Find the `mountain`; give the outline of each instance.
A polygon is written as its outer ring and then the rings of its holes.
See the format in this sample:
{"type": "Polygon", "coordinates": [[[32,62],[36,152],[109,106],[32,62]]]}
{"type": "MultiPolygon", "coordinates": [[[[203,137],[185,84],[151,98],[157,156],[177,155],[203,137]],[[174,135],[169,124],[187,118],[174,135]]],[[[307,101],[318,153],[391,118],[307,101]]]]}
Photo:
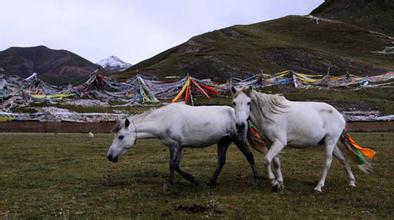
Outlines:
{"type": "Polygon", "coordinates": [[[394,36],[394,0],[325,0],[321,5],[311,12],[311,14],[320,17],[324,18],[333,19],[356,25],[364,28],[394,36]]]}
{"type": "Polygon", "coordinates": [[[95,64],[99,65],[106,70],[112,73],[117,72],[123,71],[131,67],[132,65],[128,63],[125,62],[119,58],[115,56],[111,56],[109,57],[101,60],[97,63],[95,64]]]}
{"type": "Polygon", "coordinates": [[[49,83],[58,85],[61,84],[73,83],[89,76],[89,74],[101,67],[67,50],[55,50],[42,46],[37,46],[35,47],[12,47],[0,52],[0,68],[4,69],[4,72],[9,75],[17,75],[24,78],[29,76],[33,73],[36,72],[41,79],[49,83]]]}
{"type": "Polygon", "coordinates": [[[139,73],[160,76],[189,74],[200,78],[211,78],[217,80],[225,80],[232,76],[244,76],[250,73],[272,73],[289,69],[306,73],[325,74],[330,68],[330,73],[336,75],[348,73],[360,75],[376,75],[394,69],[394,56],[377,53],[374,51],[380,51],[391,45],[393,40],[388,36],[370,31],[364,28],[336,20],[322,19],[317,20],[312,16],[289,16],[278,19],[247,25],[237,25],[196,36],[182,44],[167,50],[151,58],[136,64],[127,70],[114,76],[119,79],[124,79],[139,73]]]}

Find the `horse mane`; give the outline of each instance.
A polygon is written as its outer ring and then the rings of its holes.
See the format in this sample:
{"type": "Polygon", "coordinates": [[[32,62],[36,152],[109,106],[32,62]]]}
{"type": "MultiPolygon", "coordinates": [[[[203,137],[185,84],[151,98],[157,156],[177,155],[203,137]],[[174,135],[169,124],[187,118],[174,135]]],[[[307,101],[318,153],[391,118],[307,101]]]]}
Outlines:
{"type": "Polygon", "coordinates": [[[135,121],[140,119],[144,118],[157,110],[159,110],[154,108],[152,109],[151,109],[142,113],[131,116],[131,120],[135,121]]]}
{"type": "Polygon", "coordinates": [[[120,131],[122,129],[123,125],[122,121],[120,120],[118,120],[114,126],[111,131],[112,133],[116,133],[120,131]]]}
{"type": "MultiPolygon", "coordinates": [[[[142,113],[133,115],[130,118],[129,116],[129,120],[133,121],[134,123],[145,118],[149,115],[156,112],[162,108],[164,108],[162,107],[160,108],[153,108],[142,113]]],[[[118,120],[112,129],[112,132],[115,133],[116,133],[120,130],[121,130],[124,125],[124,119],[120,120],[118,120]]]]}
{"type": "Polygon", "coordinates": [[[258,112],[257,113],[261,115],[266,119],[271,120],[269,116],[271,114],[275,114],[282,113],[286,112],[287,107],[286,103],[287,99],[284,96],[275,94],[276,95],[271,95],[258,92],[254,91],[250,92],[250,97],[252,102],[256,108],[258,112]]]}

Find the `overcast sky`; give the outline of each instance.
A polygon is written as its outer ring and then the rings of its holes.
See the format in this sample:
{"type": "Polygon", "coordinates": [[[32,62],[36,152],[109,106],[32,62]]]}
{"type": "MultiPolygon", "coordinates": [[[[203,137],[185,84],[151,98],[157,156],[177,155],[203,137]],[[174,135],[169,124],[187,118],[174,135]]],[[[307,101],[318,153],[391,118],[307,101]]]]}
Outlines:
{"type": "Polygon", "coordinates": [[[94,62],[111,55],[115,55],[128,62],[134,64],[144,59],[151,57],[164,50],[184,42],[195,35],[237,24],[248,24],[276,18],[291,14],[303,15],[308,14],[311,10],[319,5],[324,0],[0,0],[0,51],[13,46],[29,46],[44,45],[54,49],[65,49],[76,53],[94,62]]]}

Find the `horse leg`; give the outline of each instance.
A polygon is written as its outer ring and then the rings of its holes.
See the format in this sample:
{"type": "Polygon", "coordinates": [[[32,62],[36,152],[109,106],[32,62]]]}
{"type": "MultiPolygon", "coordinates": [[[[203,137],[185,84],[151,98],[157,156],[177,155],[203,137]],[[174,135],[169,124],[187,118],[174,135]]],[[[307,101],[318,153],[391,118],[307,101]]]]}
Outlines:
{"type": "Polygon", "coordinates": [[[217,144],[217,163],[216,168],[213,175],[212,176],[207,185],[212,186],[216,185],[217,181],[217,178],[221,171],[226,161],[226,153],[228,148],[232,141],[230,139],[226,138],[222,140],[217,144]]]}
{"type": "Polygon", "coordinates": [[[322,192],[322,187],[324,187],[326,177],[328,173],[328,171],[331,165],[333,152],[334,149],[338,140],[338,138],[332,138],[332,137],[329,139],[325,138],[325,155],[324,166],[322,174],[320,179],[317,185],[314,189],[314,191],[318,192],[322,192]]]}
{"type": "Polygon", "coordinates": [[[264,158],[264,163],[266,166],[270,166],[272,161],[285,146],[285,145],[281,143],[278,139],[275,139],[275,140],[272,144],[264,158]]]}
{"type": "Polygon", "coordinates": [[[271,182],[275,181],[275,176],[273,172],[272,173],[272,168],[271,164],[269,164],[266,166],[268,178],[271,182]]]}
{"type": "Polygon", "coordinates": [[[163,185],[163,191],[166,192],[170,190],[170,188],[172,188],[174,184],[174,173],[176,166],[176,156],[174,156],[178,153],[179,147],[175,145],[170,145],[169,148],[170,157],[169,162],[169,174],[168,178],[163,185]]]}
{"type": "Polygon", "coordinates": [[[272,184],[273,185],[274,185],[274,181],[276,181],[276,178],[272,170],[272,167],[271,162],[270,164],[266,164],[267,173],[269,181],[270,180],[272,184]]]}
{"type": "Polygon", "coordinates": [[[180,148],[177,152],[175,156],[175,162],[176,160],[175,167],[175,171],[177,172],[185,179],[196,185],[198,185],[198,181],[196,180],[194,176],[187,172],[183,171],[180,167],[180,162],[182,155],[182,148],[180,148]]]}
{"type": "Polygon", "coordinates": [[[284,189],[283,178],[281,170],[281,166],[279,156],[277,156],[273,158],[273,162],[276,174],[276,178],[272,181],[272,189],[274,192],[281,191],[284,189]]]}
{"type": "Polygon", "coordinates": [[[234,140],[234,143],[247,159],[251,167],[255,180],[256,185],[258,185],[260,184],[262,179],[260,175],[259,175],[257,171],[253,154],[250,152],[248,148],[244,142],[238,140],[234,140]]]}
{"type": "Polygon", "coordinates": [[[337,145],[334,149],[333,153],[335,158],[338,159],[343,166],[347,174],[347,175],[349,182],[349,186],[354,187],[356,187],[355,182],[355,178],[351,170],[351,168],[346,158],[343,154],[339,147],[337,145]]]}
{"type": "Polygon", "coordinates": [[[271,165],[273,160],[276,174],[276,178],[275,178],[271,181],[272,187],[272,191],[277,192],[275,191],[280,191],[284,189],[282,171],[281,173],[280,165],[280,161],[278,155],[281,150],[286,146],[277,139],[275,139],[264,158],[264,163],[266,167],[267,165],[268,171],[269,176],[271,171],[272,174],[271,165]]]}

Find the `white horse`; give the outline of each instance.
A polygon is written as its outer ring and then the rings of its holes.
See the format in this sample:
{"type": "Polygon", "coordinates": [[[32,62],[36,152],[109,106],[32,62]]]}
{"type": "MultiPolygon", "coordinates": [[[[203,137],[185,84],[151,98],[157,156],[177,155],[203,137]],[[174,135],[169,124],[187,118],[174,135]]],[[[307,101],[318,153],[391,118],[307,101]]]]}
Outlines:
{"type": "Polygon", "coordinates": [[[113,130],[114,134],[114,138],[106,157],[113,162],[117,162],[118,158],[134,145],[136,144],[137,139],[156,138],[160,140],[163,144],[169,147],[170,157],[170,161],[169,165],[170,169],[168,180],[163,184],[163,190],[167,190],[174,185],[174,170],[187,180],[197,185],[195,177],[181,169],[179,165],[183,148],[202,148],[217,144],[217,165],[213,175],[208,184],[211,185],[216,185],[217,178],[225,163],[227,149],[233,141],[247,159],[252,169],[256,183],[260,183],[260,177],[257,173],[253,156],[238,134],[235,124],[235,116],[233,108],[226,106],[202,106],[194,107],[186,105],[182,103],[175,103],[129,118],[123,120],[115,125],[113,130]]]}
{"type": "Polygon", "coordinates": [[[244,122],[249,119],[256,127],[263,139],[271,145],[264,158],[264,162],[267,166],[268,176],[272,181],[273,189],[283,189],[283,181],[278,154],[285,146],[289,146],[297,148],[303,148],[323,145],[325,150],[324,168],[320,179],[314,190],[321,193],[327,174],[331,164],[333,154],[341,162],[345,169],[347,174],[350,186],[355,187],[355,179],[348,162],[344,156],[341,149],[337,147],[337,143],[342,144],[344,138],[348,137],[344,131],[346,123],[343,117],[335,108],[328,104],[320,102],[296,102],[287,100],[284,96],[272,95],[256,92],[250,87],[239,90],[233,87],[232,89],[233,97],[233,104],[236,116],[236,127],[241,131],[248,125],[244,122]],[[274,165],[276,173],[276,178],[272,172],[271,165],[272,160],[274,165]],[[337,141],[341,138],[340,142],[337,141]]]}

